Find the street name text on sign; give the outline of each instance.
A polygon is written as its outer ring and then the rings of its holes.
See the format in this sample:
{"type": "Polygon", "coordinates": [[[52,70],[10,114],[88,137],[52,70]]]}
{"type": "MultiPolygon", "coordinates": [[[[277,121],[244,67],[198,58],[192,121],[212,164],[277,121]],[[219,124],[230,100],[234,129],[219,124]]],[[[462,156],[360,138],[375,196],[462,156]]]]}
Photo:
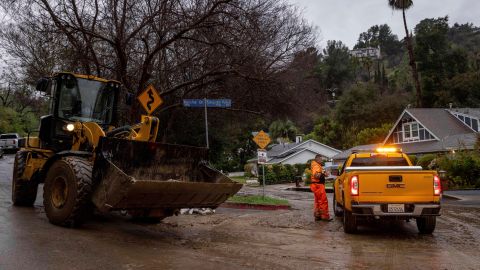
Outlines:
{"type": "Polygon", "coordinates": [[[137,98],[144,108],[148,115],[151,115],[163,102],[162,98],[160,96],[157,91],[153,86],[154,85],[149,85],[145,90],[145,91],[140,94],[137,98]]]}
{"type": "Polygon", "coordinates": [[[230,108],[232,103],[231,99],[183,99],[183,107],[201,108],[205,107],[205,100],[206,100],[206,107],[215,108],[230,108]]]}
{"type": "Polygon", "coordinates": [[[262,130],[253,138],[253,139],[256,144],[262,149],[266,149],[265,148],[271,141],[269,135],[262,130]]]}

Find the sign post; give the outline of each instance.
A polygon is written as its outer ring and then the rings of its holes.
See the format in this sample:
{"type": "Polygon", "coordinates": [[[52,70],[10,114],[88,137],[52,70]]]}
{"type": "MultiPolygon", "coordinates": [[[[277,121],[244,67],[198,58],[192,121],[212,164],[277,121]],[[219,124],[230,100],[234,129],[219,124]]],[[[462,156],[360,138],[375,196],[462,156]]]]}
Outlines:
{"type": "Polygon", "coordinates": [[[263,198],[265,195],[265,164],[267,161],[267,151],[264,149],[257,149],[258,163],[262,165],[262,171],[263,179],[262,177],[263,191],[263,198]]]}
{"type": "Polygon", "coordinates": [[[204,98],[204,110],[205,122],[206,138],[206,146],[209,150],[209,141],[208,128],[208,124],[207,107],[207,100],[208,99],[204,98]]]}
{"type": "Polygon", "coordinates": [[[183,101],[183,105],[184,107],[195,108],[204,108],[205,127],[206,135],[206,147],[209,148],[208,129],[208,120],[207,109],[208,107],[215,108],[230,108],[231,106],[231,99],[209,99],[206,98],[202,99],[184,99],[183,101]]]}
{"type": "Polygon", "coordinates": [[[271,141],[269,135],[262,130],[261,131],[257,133],[257,134],[253,139],[256,144],[261,148],[257,150],[258,160],[258,164],[262,164],[262,173],[263,177],[262,181],[263,187],[263,197],[265,197],[265,164],[267,161],[267,152],[265,148],[271,141]]]}

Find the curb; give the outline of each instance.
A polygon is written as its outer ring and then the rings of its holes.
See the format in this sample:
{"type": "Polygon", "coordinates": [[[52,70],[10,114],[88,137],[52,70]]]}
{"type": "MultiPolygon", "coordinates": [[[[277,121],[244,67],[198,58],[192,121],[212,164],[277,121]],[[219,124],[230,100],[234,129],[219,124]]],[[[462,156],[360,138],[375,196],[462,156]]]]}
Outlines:
{"type": "Polygon", "coordinates": [[[269,205],[255,204],[239,203],[227,202],[222,204],[221,203],[220,207],[227,208],[245,209],[264,210],[288,210],[292,208],[288,205],[269,205]]]}
{"type": "Polygon", "coordinates": [[[455,200],[461,200],[463,199],[455,196],[454,196],[446,194],[442,194],[442,198],[450,199],[455,200]]]}

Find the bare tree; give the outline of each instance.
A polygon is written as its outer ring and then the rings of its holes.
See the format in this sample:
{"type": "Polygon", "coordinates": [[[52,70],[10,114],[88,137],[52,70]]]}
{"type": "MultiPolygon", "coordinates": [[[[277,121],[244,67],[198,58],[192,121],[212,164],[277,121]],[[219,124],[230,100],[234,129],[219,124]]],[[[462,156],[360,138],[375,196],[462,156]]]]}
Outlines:
{"type": "Polygon", "coordinates": [[[212,96],[232,97],[237,107],[232,110],[258,111],[260,102],[252,102],[260,96],[264,99],[275,98],[280,90],[275,87],[276,74],[284,70],[296,52],[312,46],[315,40],[314,29],[303,20],[295,7],[283,1],[265,0],[54,0],[5,0],[1,4],[11,21],[1,27],[0,37],[5,50],[20,63],[19,70],[29,82],[41,76],[57,71],[66,70],[117,79],[137,95],[151,82],[158,89],[166,103],[158,113],[169,111],[171,117],[180,106],[182,98],[212,96]]]}

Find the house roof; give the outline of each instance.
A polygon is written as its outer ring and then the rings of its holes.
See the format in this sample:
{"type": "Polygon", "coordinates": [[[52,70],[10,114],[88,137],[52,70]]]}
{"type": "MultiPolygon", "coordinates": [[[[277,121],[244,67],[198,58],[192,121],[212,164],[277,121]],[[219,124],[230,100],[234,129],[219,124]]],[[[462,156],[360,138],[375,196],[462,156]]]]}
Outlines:
{"type": "Polygon", "coordinates": [[[273,145],[273,147],[269,150],[268,151],[268,157],[274,157],[279,156],[286,153],[293,151],[291,150],[295,151],[295,148],[301,143],[284,143],[286,144],[281,143],[283,144],[279,144],[273,145]]]}
{"type": "Polygon", "coordinates": [[[409,108],[404,110],[382,144],[378,144],[362,145],[351,148],[333,157],[334,160],[344,160],[351,154],[352,150],[357,150],[361,149],[372,150],[378,146],[386,143],[389,139],[395,129],[400,123],[403,117],[407,115],[413,118],[428,130],[436,138],[429,141],[415,141],[396,144],[397,147],[401,148],[404,153],[411,154],[442,152],[461,149],[473,149],[479,135],[460,120],[455,117],[452,113],[457,112],[480,119],[480,108],[463,108],[453,109],[431,108],[409,108]]]}
{"type": "Polygon", "coordinates": [[[305,148],[307,148],[305,146],[310,142],[312,142],[336,152],[340,153],[341,151],[332,147],[329,146],[321,143],[312,139],[310,139],[299,143],[297,143],[279,144],[275,145],[269,150],[268,151],[268,157],[283,157],[288,156],[305,148]]]}
{"type": "Polygon", "coordinates": [[[270,164],[274,164],[279,163],[285,161],[285,160],[293,157],[305,151],[308,151],[316,154],[316,153],[309,149],[303,148],[298,149],[298,151],[290,152],[289,153],[291,154],[279,157],[276,157],[269,160],[268,161],[267,163],[270,164]]]}
{"type": "MultiPolygon", "coordinates": [[[[398,146],[404,153],[409,154],[418,154],[427,153],[444,152],[454,150],[468,149],[469,150],[473,149],[477,139],[478,134],[474,133],[468,133],[466,134],[459,134],[445,137],[440,141],[434,140],[430,141],[416,142],[400,144],[398,146]]],[[[350,154],[355,150],[374,150],[379,146],[384,144],[370,144],[368,145],[361,145],[353,147],[333,157],[334,160],[343,160],[347,159],[350,154]]]]}
{"type": "Polygon", "coordinates": [[[480,108],[455,108],[451,109],[448,109],[448,111],[453,113],[457,112],[462,114],[469,115],[475,118],[480,119],[480,108]]]}
{"type": "MultiPolygon", "coordinates": [[[[317,154],[321,154],[308,147],[309,143],[313,143],[319,145],[339,154],[341,151],[324,144],[318,142],[312,139],[310,139],[303,142],[297,143],[293,143],[277,144],[272,146],[267,152],[268,159],[268,163],[275,163],[282,162],[301,153],[305,151],[309,151],[317,154]]],[[[253,162],[257,161],[257,158],[252,158],[246,162],[253,162]]]]}
{"type": "Polygon", "coordinates": [[[471,133],[472,131],[469,127],[464,124],[453,115],[446,109],[438,108],[409,108],[404,110],[384,141],[386,143],[401,120],[405,114],[409,115],[421,124],[438,140],[440,140],[446,137],[454,135],[461,134],[471,133]]]}
{"type": "Polygon", "coordinates": [[[454,116],[446,109],[428,108],[414,108],[405,110],[408,112],[436,136],[441,139],[446,137],[458,134],[463,134],[472,132],[472,130],[465,125],[454,116]]]}

